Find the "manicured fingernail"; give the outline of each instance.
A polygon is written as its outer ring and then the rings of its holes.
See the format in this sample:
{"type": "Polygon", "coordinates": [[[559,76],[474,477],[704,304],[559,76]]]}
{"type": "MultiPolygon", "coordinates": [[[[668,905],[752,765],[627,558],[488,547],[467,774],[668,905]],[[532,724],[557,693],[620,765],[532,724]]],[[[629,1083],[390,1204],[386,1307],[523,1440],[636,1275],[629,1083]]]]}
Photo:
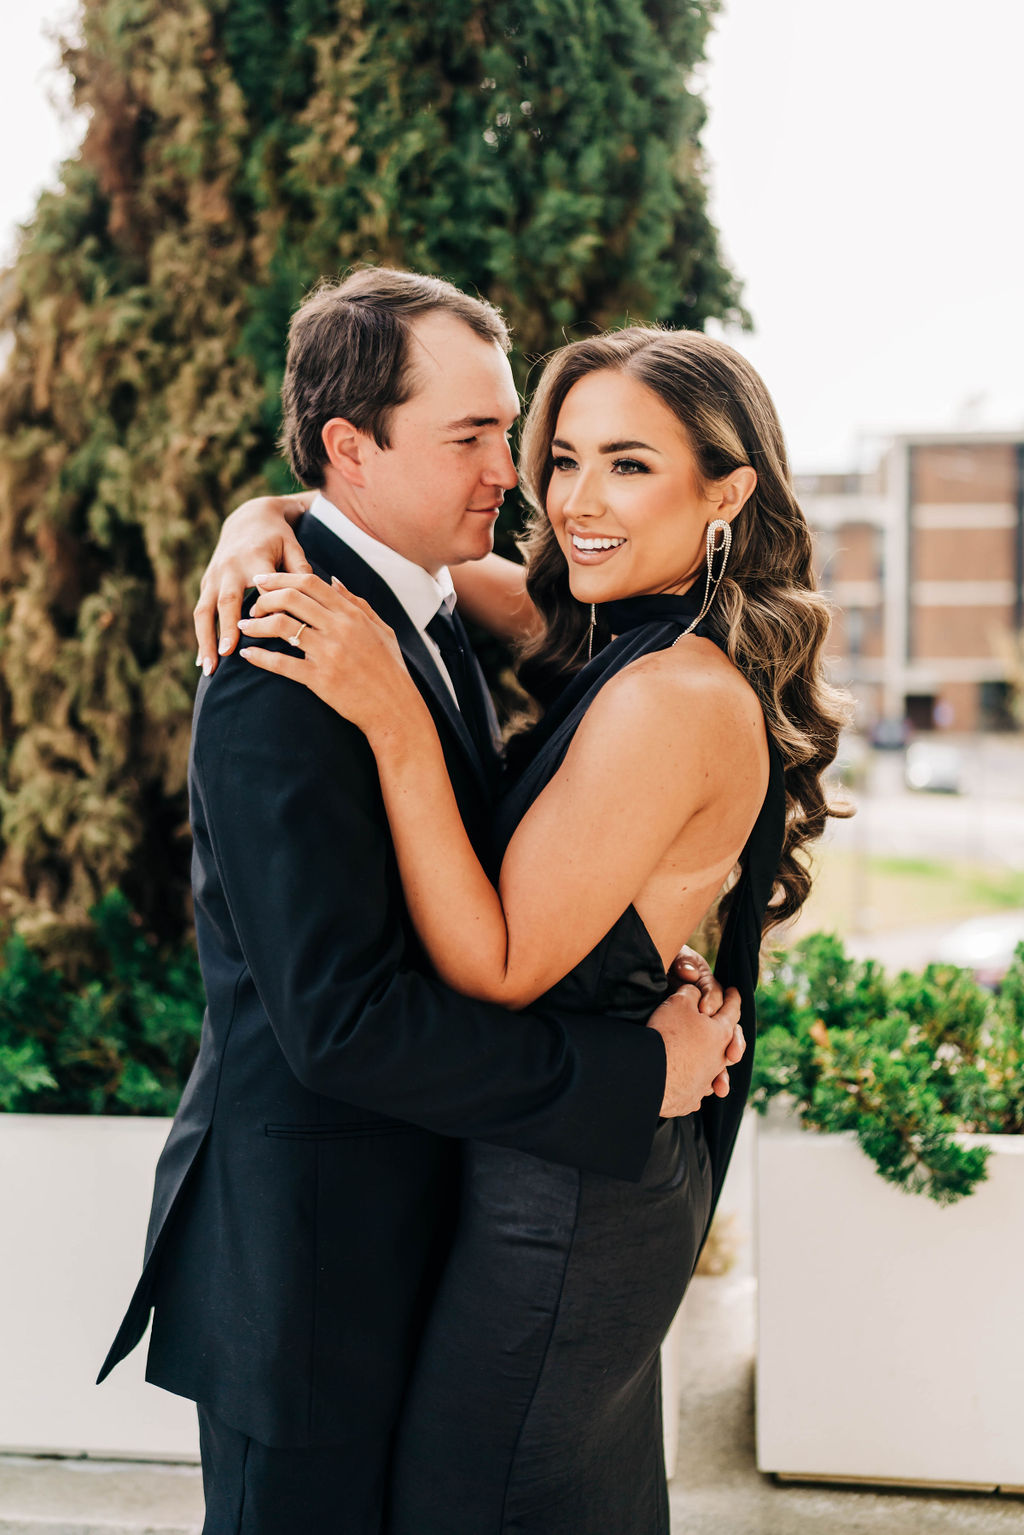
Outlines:
{"type": "Polygon", "coordinates": [[[681,968],[688,971],[695,971],[697,967],[692,961],[684,960],[679,963],[681,968]]]}
{"type": "Polygon", "coordinates": [[[209,659],[204,659],[202,667],[204,676],[209,676],[212,671],[213,662],[209,659]]]}
{"type": "Polygon", "coordinates": [[[232,642],[227,638],[222,638],[218,647],[218,653],[223,656],[230,651],[232,642]]]}
{"type": "Polygon", "coordinates": [[[195,660],[195,665],[197,668],[201,666],[203,662],[203,658],[200,652],[197,656],[195,660]]]}
{"type": "Polygon", "coordinates": [[[241,658],[249,658],[254,652],[254,648],[252,647],[240,649],[238,653],[241,658]]]}
{"type": "Polygon", "coordinates": [[[256,575],[251,578],[251,584],[255,586],[259,586],[269,580],[272,579],[273,573],[264,573],[262,574],[256,575]]]}

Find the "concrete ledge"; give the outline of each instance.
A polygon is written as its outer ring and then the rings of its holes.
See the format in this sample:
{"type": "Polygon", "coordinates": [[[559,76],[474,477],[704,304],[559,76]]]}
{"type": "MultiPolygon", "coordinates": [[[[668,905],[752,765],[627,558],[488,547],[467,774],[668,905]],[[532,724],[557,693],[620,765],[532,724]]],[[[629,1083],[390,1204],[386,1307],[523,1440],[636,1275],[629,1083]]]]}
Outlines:
{"type": "Polygon", "coordinates": [[[174,1465],[13,1457],[0,1457],[0,1535],[198,1535],[204,1515],[200,1469],[174,1465]]]}
{"type": "Polygon", "coordinates": [[[94,1524],[68,1523],[62,1520],[39,1519],[15,1522],[0,1521],[0,1535],[199,1535],[200,1525],[175,1526],[131,1523],[113,1523],[94,1524]]]}

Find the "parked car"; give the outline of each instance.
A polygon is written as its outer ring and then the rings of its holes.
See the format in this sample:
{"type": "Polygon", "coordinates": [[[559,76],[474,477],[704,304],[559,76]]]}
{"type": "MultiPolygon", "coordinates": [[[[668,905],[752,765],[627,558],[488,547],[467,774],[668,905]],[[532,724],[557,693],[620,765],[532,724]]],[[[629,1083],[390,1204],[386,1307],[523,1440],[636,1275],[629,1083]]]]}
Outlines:
{"type": "Polygon", "coordinates": [[[920,740],[911,744],[907,750],[904,768],[905,783],[911,790],[948,793],[960,793],[962,784],[963,758],[960,749],[955,746],[936,741],[920,740]]]}
{"type": "Polygon", "coordinates": [[[910,736],[910,724],[906,718],[883,718],[878,720],[872,728],[870,738],[872,747],[881,750],[902,750],[907,746],[910,736]]]}
{"type": "Polygon", "coordinates": [[[934,956],[935,960],[941,960],[971,971],[980,984],[993,989],[998,987],[1010,966],[1016,946],[1024,941],[1024,910],[990,914],[965,921],[953,929],[943,940],[934,956]]]}

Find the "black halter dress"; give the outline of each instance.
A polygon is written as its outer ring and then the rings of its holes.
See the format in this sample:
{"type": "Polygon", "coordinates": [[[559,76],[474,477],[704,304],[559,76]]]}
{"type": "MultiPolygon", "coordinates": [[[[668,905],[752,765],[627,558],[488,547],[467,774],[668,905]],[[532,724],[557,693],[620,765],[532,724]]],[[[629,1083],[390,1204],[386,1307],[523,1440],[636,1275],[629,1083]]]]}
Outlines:
{"type": "MultiPolygon", "coordinates": [[[[748,1089],[761,921],[778,865],[784,816],[781,764],[771,741],[769,790],[742,858],[742,873],[719,952],[718,976],[741,989],[748,1050],[726,1100],[708,1099],[701,1113],[659,1123],[641,1180],[632,1184],[479,1142],[466,1143],[460,1222],[422,1345],[398,1437],[388,1535],[668,1535],[669,1519],[662,1446],[659,1349],[691,1276],[723,1177],[748,1089]]],[[[500,806],[496,828],[499,852],[560,764],[588,705],[606,680],[638,657],[674,644],[696,615],[689,596],[641,598],[604,606],[603,615],[617,636],[580,672],[529,738],[529,763],[500,806]]],[[[670,986],[660,955],[632,905],[590,953],[542,999],[564,1010],[605,1011],[642,1026],[670,986]]]]}

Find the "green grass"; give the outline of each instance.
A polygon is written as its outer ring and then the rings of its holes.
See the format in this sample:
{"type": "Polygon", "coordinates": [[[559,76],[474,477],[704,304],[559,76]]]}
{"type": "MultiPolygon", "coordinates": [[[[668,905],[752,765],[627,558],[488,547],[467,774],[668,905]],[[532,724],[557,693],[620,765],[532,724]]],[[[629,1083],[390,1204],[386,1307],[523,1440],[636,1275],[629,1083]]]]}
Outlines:
{"type": "Polygon", "coordinates": [[[848,851],[827,850],[817,856],[815,884],[794,933],[794,938],[815,930],[874,933],[921,925],[953,924],[989,912],[1024,907],[1024,872],[965,862],[940,862],[920,858],[860,857],[848,851]]]}

